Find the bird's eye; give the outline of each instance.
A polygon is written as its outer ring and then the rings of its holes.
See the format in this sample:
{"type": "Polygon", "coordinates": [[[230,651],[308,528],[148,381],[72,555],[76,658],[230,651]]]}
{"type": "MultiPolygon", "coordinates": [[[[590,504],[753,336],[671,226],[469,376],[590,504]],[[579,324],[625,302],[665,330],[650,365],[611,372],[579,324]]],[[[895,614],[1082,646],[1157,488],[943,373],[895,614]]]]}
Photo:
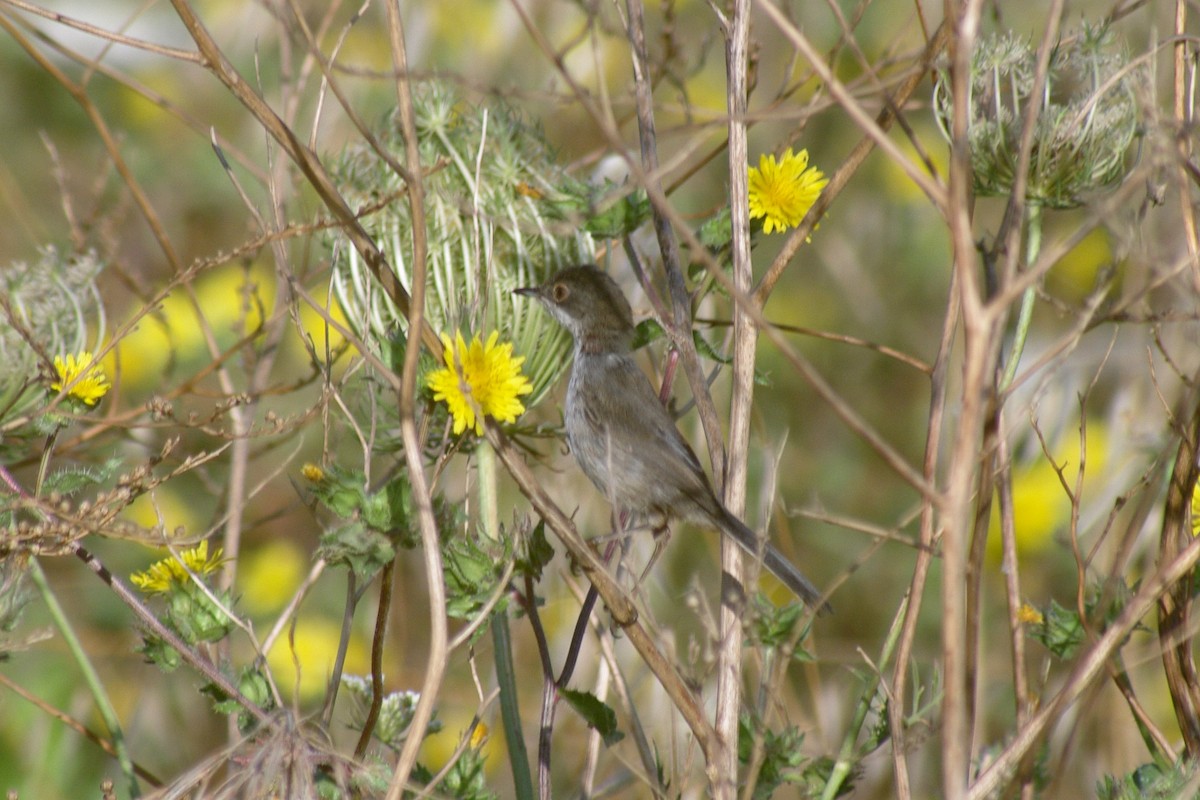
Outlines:
{"type": "Polygon", "coordinates": [[[552,294],[554,302],[561,303],[565,301],[570,294],[570,289],[565,283],[556,283],[552,289],[552,294]]]}

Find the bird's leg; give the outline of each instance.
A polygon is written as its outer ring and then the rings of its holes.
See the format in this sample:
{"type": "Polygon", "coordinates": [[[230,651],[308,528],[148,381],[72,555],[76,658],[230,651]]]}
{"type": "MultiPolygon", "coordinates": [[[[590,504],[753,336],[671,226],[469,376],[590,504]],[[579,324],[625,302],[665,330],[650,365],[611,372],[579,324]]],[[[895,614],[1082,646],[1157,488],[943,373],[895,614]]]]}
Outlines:
{"type": "Polygon", "coordinates": [[[664,517],[651,527],[652,534],[654,538],[654,548],[650,557],[640,576],[638,583],[640,585],[645,579],[661,555],[670,539],[670,530],[667,518],[664,517]]]}
{"type": "Polygon", "coordinates": [[[620,546],[620,553],[616,565],[616,571],[618,582],[624,585],[628,582],[628,571],[625,566],[631,537],[627,527],[629,520],[629,514],[626,510],[622,510],[617,514],[614,506],[612,543],[620,546]]]}

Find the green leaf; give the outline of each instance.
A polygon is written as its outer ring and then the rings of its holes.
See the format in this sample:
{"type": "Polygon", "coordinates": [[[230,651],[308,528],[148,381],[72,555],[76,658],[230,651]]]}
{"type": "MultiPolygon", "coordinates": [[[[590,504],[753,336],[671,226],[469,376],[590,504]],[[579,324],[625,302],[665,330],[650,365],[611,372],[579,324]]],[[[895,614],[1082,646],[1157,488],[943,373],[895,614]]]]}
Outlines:
{"type": "Polygon", "coordinates": [[[775,606],[763,593],[759,592],[753,597],[753,607],[752,632],[756,640],[766,647],[777,648],[790,640],[793,628],[804,612],[804,605],[798,602],[792,602],[780,607],[775,606]]]}
{"type": "MultiPolygon", "coordinates": [[[[248,666],[243,669],[238,679],[238,691],[254,705],[261,709],[269,711],[274,705],[267,680],[259,670],[248,666]]],[[[214,710],[227,715],[237,713],[239,729],[245,732],[255,725],[255,717],[237,700],[231,697],[215,684],[207,683],[200,689],[201,693],[210,697],[214,703],[214,710]]]]}
{"type": "MultiPolygon", "coordinates": [[[[601,209],[592,209],[583,226],[588,233],[600,238],[622,238],[631,234],[650,218],[650,203],[644,189],[639,189],[622,197],[601,209]]],[[[601,190],[606,194],[611,193],[616,185],[608,184],[601,190]]]]}
{"type": "Polygon", "coordinates": [[[172,672],[182,664],[182,657],[178,651],[159,637],[151,633],[143,632],[143,644],[135,650],[142,654],[147,662],[155,665],[165,673],[172,672]]]}
{"type": "Polygon", "coordinates": [[[601,186],[579,181],[568,180],[558,187],[560,192],[557,196],[545,198],[543,206],[548,216],[577,223],[582,216],[582,228],[594,236],[602,238],[620,238],[630,235],[649,219],[651,206],[644,188],[628,192],[621,186],[607,179],[601,186]]]}
{"type": "MultiPolygon", "coordinates": [[[[753,754],[755,734],[761,734],[761,763],[753,797],[766,800],[783,784],[800,784],[806,782],[806,766],[811,768],[808,757],[802,753],[804,735],[797,727],[789,727],[779,732],[761,728],[759,723],[746,713],[739,718],[738,735],[738,759],[743,766],[748,765],[753,754]]],[[[799,796],[814,796],[821,793],[817,792],[799,796]]]]}
{"type": "Polygon", "coordinates": [[[341,564],[349,566],[360,579],[368,579],[395,557],[395,550],[390,540],[381,533],[368,527],[359,521],[351,521],[326,533],[321,537],[317,554],[332,564],[341,564]]]}
{"type": "Polygon", "coordinates": [[[339,518],[348,519],[360,512],[365,500],[365,473],[357,470],[347,470],[336,465],[331,465],[323,470],[324,474],[320,480],[310,484],[313,496],[339,518]]]}
{"type": "Polygon", "coordinates": [[[634,351],[648,345],[661,338],[665,335],[662,326],[653,318],[649,318],[637,324],[631,346],[634,351]]]}
{"type": "Polygon", "coordinates": [[[540,520],[524,539],[521,551],[516,561],[516,572],[522,575],[527,575],[535,580],[539,580],[545,567],[549,564],[554,555],[554,551],[545,534],[545,520],[540,520]]]}
{"type": "Polygon", "coordinates": [[[1078,614],[1073,610],[1065,608],[1052,599],[1049,605],[1043,612],[1043,621],[1030,627],[1030,636],[1041,643],[1057,657],[1064,660],[1072,657],[1084,640],[1085,634],[1084,627],[1078,614]]]}
{"type": "Polygon", "coordinates": [[[1101,800],[1176,800],[1184,796],[1181,793],[1195,775],[1195,769],[1181,764],[1168,765],[1151,762],[1140,766],[1127,775],[1119,777],[1105,776],[1097,785],[1097,797],[1101,800]]]}
{"type": "MultiPolygon", "coordinates": [[[[726,356],[717,351],[707,340],[703,338],[698,330],[693,330],[693,338],[698,354],[703,357],[724,365],[732,365],[732,357],[726,356]]],[[[761,386],[772,386],[771,382],[765,373],[755,369],[753,375],[754,384],[761,386]]]]}
{"type": "Polygon", "coordinates": [[[57,492],[64,495],[71,495],[83,489],[94,487],[111,479],[120,469],[122,465],[122,460],[113,458],[101,465],[93,467],[69,467],[54,471],[47,476],[43,488],[43,493],[57,492]]]}
{"type": "MultiPolygon", "coordinates": [[[[499,580],[509,559],[509,554],[504,543],[493,541],[477,533],[473,534],[463,531],[457,536],[446,539],[442,547],[447,599],[447,612],[451,617],[461,619],[473,619],[495,592],[499,580]]],[[[483,626],[476,630],[475,636],[480,637],[487,631],[483,626]]],[[[505,608],[503,602],[496,608],[505,608]]]]}
{"type": "Polygon", "coordinates": [[[732,242],[731,208],[725,206],[701,225],[698,231],[698,237],[701,243],[712,252],[725,248],[732,242]]]}
{"type": "Polygon", "coordinates": [[[611,746],[624,738],[624,734],[618,730],[615,711],[591,693],[567,689],[560,689],[559,693],[584,720],[588,726],[599,733],[607,746],[611,746]]]}

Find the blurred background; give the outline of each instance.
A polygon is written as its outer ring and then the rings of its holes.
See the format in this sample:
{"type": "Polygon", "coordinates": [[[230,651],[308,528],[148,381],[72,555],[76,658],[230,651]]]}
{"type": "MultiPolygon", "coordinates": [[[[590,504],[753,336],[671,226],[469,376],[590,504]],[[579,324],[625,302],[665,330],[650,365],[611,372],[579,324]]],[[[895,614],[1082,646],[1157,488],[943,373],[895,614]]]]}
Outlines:
{"type": "MultiPolygon", "coordinates": [[[[196,453],[214,457],[164,480],[122,513],[142,531],[177,531],[220,547],[236,513],[241,547],[231,572],[236,607],[262,639],[308,576],[330,517],[310,501],[301,466],[334,462],[385,476],[401,458],[382,447],[367,458],[355,428],[374,419],[358,350],[324,319],[347,320],[330,289],[336,236],[327,209],[242,105],[190,55],[196,48],[169,4],[0,1],[0,210],[0,271],[38,262],[45,250],[97,254],[105,368],[114,388],[94,411],[73,421],[56,439],[55,466],[120,462],[127,471],[180,440],[158,471],[165,475],[196,453]]],[[[1025,352],[1004,411],[1022,602],[1075,608],[1079,596],[1116,575],[1132,586],[1154,566],[1173,439],[1196,368],[1196,299],[1175,169],[1168,3],[1072,3],[1062,29],[1110,20],[1115,52],[1139,75],[1138,130],[1119,180],[1089,192],[1079,207],[1042,212],[1042,253],[1062,250],[1038,284],[1025,352]]],[[[827,404],[776,346],[759,343],[747,517],[829,593],[836,613],[818,619],[781,684],[776,726],[796,726],[805,758],[835,757],[914,574],[922,496],[827,404]]],[[[951,243],[945,219],[893,158],[877,150],[857,170],[774,288],[763,312],[865,423],[919,471],[929,435],[932,369],[950,313],[951,243]]],[[[410,65],[418,81],[452,85],[466,104],[505,104],[541,134],[556,165],[582,182],[627,175],[572,85],[581,86],[636,154],[638,134],[623,6],[554,0],[401,2],[410,65]]],[[[195,2],[195,9],[233,66],[326,162],[334,165],[365,138],[330,91],[306,41],[314,35],[348,104],[371,131],[385,130],[397,103],[382,5],[195,2]]],[[[230,745],[230,726],[196,690],[202,681],[186,667],[166,674],[134,652],[141,639],[130,610],[76,558],[39,559],[112,699],[136,762],[167,782],[230,745]]],[[[646,7],[659,151],[673,208],[697,226],[729,203],[724,42],[714,9],[698,0],[676,0],[646,7]]],[[[98,731],[105,727],[39,595],[28,603],[17,634],[37,639],[0,662],[0,787],[30,798],[78,797],[119,774],[110,756],[10,687],[15,686],[98,731]]],[[[753,17],[750,163],[793,146],[831,176],[864,135],[767,14],[753,17]]],[[[869,115],[914,69],[944,10],[941,3],[779,3],[869,115]]],[[[715,533],[680,529],[639,589],[662,646],[709,700],[720,555],[715,533]]],[[[1154,759],[1111,681],[1064,714],[1039,756],[1040,797],[1093,796],[1106,776],[1122,777],[1154,759]]],[[[329,567],[315,581],[266,659],[286,701],[303,717],[320,713],[346,610],[346,570],[329,567]]],[[[486,784],[500,797],[514,796],[493,689],[490,637],[452,652],[437,713],[443,728],[425,741],[420,759],[436,773],[480,714],[492,735],[484,747],[486,784]]],[[[974,765],[1005,744],[1016,723],[997,509],[982,576],[974,765]]],[[[909,761],[915,797],[939,794],[940,562],[935,558],[911,654],[909,761]]],[[[388,690],[417,690],[426,671],[428,602],[420,550],[400,551],[383,672],[388,690]]],[[[686,728],[633,650],[616,639],[623,673],[676,796],[703,797],[705,783],[686,728]]],[[[529,436],[529,464],[586,537],[608,532],[609,506],[577,471],[561,440],[529,436]]],[[[1146,715],[1177,748],[1181,737],[1150,628],[1131,634],[1122,661],[1146,715]]],[[[890,135],[902,153],[946,179],[947,147],[932,110],[933,81],[926,75],[890,135]]],[[[579,610],[578,585],[560,551],[537,588],[552,658],[560,664],[579,610]]],[[[527,743],[536,743],[541,684],[537,649],[525,616],[510,612],[527,743]]],[[[577,715],[558,714],[554,796],[576,797],[588,731],[577,715]]],[[[167,555],[148,540],[92,535],[83,542],[115,575],[126,576],[167,555]]],[[[895,797],[891,745],[867,748],[859,738],[851,797],[895,797]]],[[[983,33],[1009,33],[1036,46],[1047,24],[1043,4],[988,4],[983,33]]],[[[446,458],[438,489],[449,502],[476,514],[477,466],[471,445],[446,458]]],[[[367,675],[377,586],[369,586],[350,623],[345,672],[367,675]]],[[[1060,686],[1074,661],[1029,638],[1026,658],[1034,700],[1060,686]]],[[[623,777],[634,756],[629,739],[599,754],[598,782],[624,798],[648,796],[644,784],[623,777]]],[[[730,302],[716,292],[697,307],[698,328],[718,352],[729,351],[730,302]]],[[[36,437],[4,451],[6,468],[25,488],[34,485],[45,441],[36,437]]],[[[652,311],[619,247],[600,244],[607,268],[629,292],[639,320],[652,311]]],[[[975,199],[973,236],[986,241],[1001,227],[1006,196],[975,199]]],[[[562,381],[519,424],[546,433],[561,422],[562,381]]],[[[506,527],[531,509],[501,470],[499,516],[506,527]]],[[[596,692],[601,654],[589,638],[574,683],[596,692]]],[[[789,237],[758,234],[753,255],[761,277],[789,237]]],[[[357,736],[339,707],[329,728],[330,747],[349,752],[357,736]]],[[[632,237],[652,275],[663,274],[649,226],[632,237]]],[[[961,396],[951,387],[942,440],[953,438],[961,396]]],[[[653,547],[643,535],[625,558],[636,575],[653,547]]],[[[237,634],[222,657],[243,665],[254,652],[237,634]]],[[[721,370],[712,387],[723,420],[728,412],[728,374],[721,370]]],[[[679,424],[709,465],[693,410],[679,424]]],[[[641,355],[647,372],[662,369],[662,340],[641,355]]],[[[767,578],[760,586],[778,604],[787,594],[767,578]]],[[[771,664],[747,659],[751,685],[771,664]]],[[[867,725],[886,723],[878,697],[867,725]]],[[[945,380],[958,386],[955,349],[945,380]]],[[[690,397],[681,379],[677,409],[690,397]]]]}

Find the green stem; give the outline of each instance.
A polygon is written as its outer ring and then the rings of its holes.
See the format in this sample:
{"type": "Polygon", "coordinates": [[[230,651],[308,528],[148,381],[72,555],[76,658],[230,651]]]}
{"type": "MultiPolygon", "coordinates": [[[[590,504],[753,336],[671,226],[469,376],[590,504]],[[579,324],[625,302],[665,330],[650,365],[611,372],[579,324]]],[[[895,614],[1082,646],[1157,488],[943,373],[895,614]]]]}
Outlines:
{"type": "Polygon", "coordinates": [[[535,797],[527,750],[523,737],[512,653],[511,635],[506,611],[493,615],[491,626],[502,719],[516,796],[520,800],[531,800],[535,797]]]}
{"type": "MultiPolygon", "coordinates": [[[[1024,291],[1014,336],[1013,347],[999,387],[1001,393],[1005,392],[1012,384],[1026,343],[1036,297],[1036,288],[1032,285],[1024,291]]],[[[1025,263],[1027,268],[1035,262],[1040,250],[1042,227],[1042,218],[1041,205],[1029,204],[1026,211],[1026,230],[1027,242],[1025,263]]]]}
{"type": "Polygon", "coordinates": [[[856,744],[880,683],[882,673],[890,661],[901,633],[908,603],[907,596],[897,612],[883,648],[880,659],[873,676],[859,698],[851,723],[843,740],[841,748],[822,795],[822,800],[833,800],[837,795],[843,783],[850,774],[855,761],[856,744]]]}
{"type": "MultiPolygon", "coordinates": [[[[131,799],[140,797],[140,789],[135,773],[132,759],[128,751],[120,721],[101,680],[49,584],[37,559],[31,559],[29,573],[42,598],[45,605],[80,669],[96,703],[97,708],[109,731],[119,764],[128,782],[131,799]]],[[[58,435],[63,426],[59,424],[49,434],[41,456],[34,496],[40,497],[48,474],[50,461],[58,435]]]]}
{"type": "MultiPolygon", "coordinates": [[[[528,755],[522,732],[510,628],[506,609],[493,614],[491,622],[494,655],[502,719],[516,796],[520,800],[532,800],[535,796],[528,755]]],[[[479,512],[485,534],[495,542],[500,539],[497,487],[498,478],[495,451],[488,445],[483,443],[475,450],[478,484],[479,512]]]]}
{"type": "Polygon", "coordinates": [[[39,591],[49,613],[79,667],[92,694],[98,710],[109,731],[119,764],[127,780],[131,799],[140,797],[140,789],[134,769],[133,762],[127,747],[120,721],[101,680],[51,588],[39,563],[31,559],[29,571],[32,580],[39,591]]]}
{"type": "Polygon", "coordinates": [[[495,453],[490,446],[482,443],[476,448],[475,455],[477,468],[480,514],[485,534],[494,541],[500,540],[497,489],[497,469],[495,453]]]}

